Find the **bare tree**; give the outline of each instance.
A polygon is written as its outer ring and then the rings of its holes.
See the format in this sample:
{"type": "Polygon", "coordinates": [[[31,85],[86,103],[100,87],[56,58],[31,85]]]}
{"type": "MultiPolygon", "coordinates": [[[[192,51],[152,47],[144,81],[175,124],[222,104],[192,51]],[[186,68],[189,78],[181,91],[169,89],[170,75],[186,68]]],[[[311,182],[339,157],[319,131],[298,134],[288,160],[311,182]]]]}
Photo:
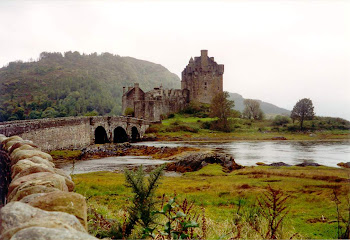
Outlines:
{"type": "Polygon", "coordinates": [[[292,112],[291,113],[291,119],[292,117],[293,121],[298,120],[300,123],[300,130],[302,130],[304,120],[309,120],[313,119],[314,115],[315,115],[314,110],[313,104],[311,100],[307,98],[302,98],[304,99],[299,100],[293,108],[292,112]]]}
{"type": "Polygon", "coordinates": [[[245,99],[244,102],[245,108],[242,115],[243,115],[244,118],[251,119],[259,120],[263,119],[263,115],[264,115],[260,107],[260,105],[259,101],[251,99],[245,99]]]}

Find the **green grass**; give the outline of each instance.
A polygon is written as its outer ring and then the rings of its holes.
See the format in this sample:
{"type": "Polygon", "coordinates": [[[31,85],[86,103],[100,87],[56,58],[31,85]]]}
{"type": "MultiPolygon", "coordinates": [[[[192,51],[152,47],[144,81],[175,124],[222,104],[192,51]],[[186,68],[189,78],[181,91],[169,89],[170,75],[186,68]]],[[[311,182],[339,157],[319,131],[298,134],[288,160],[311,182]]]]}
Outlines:
{"type": "Polygon", "coordinates": [[[212,121],[216,118],[205,118],[193,117],[189,116],[183,117],[186,115],[174,114],[176,115],[172,118],[163,120],[162,123],[164,126],[168,126],[172,124],[177,121],[180,121],[184,123],[195,123],[196,127],[197,126],[199,122],[197,121],[203,122],[212,121]]]}
{"type": "MultiPolygon", "coordinates": [[[[273,126],[273,120],[269,119],[265,120],[257,121],[236,118],[232,119],[233,123],[233,131],[228,133],[203,128],[203,123],[217,120],[213,118],[204,118],[194,117],[190,115],[182,114],[175,114],[173,118],[163,120],[161,124],[151,125],[149,133],[145,136],[155,137],[159,140],[190,140],[197,141],[220,140],[271,140],[277,137],[283,137],[289,140],[350,140],[350,130],[315,128],[319,130],[303,132],[295,132],[286,130],[290,127],[295,126],[291,123],[279,127],[273,126]]],[[[304,126],[312,126],[313,121],[306,121],[304,126]]],[[[315,120],[315,124],[321,121],[319,120],[315,120]]],[[[298,122],[294,124],[297,126],[298,122]]],[[[317,126],[322,126],[318,124],[317,126]]]]}
{"type": "Polygon", "coordinates": [[[81,154],[81,150],[53,150],[55,151],[51,151],[50,154],[54,159],[74,159],[78,158],[81,154]]]}
{"type": "MultiPolygon", "coordinates": [[[[345,203],[345,193],[349,183],[345,181],[350,174],[350,170],[326,167],[249,167],[226,174],[219,165],[209,165],[196,172],[187,173],[180,177],[163,177],[156,195],[160,200],[164,192],[170,198],[176,191],[177,197],[181,202],[184,198],[195,202],[197,207],[204,207],[209,225],[209,238],[218,238],[225,232],[231,233],[233,215],[237,210],[238,199],[244,199],[242,209],[248,211],[265,190],[269,184],[274,188],[279,188],[291,196],[288,205],[290,211],[286,219],[289,234],[297,232],[304,238],[336,238],[336,208],[332,198],[333,188],[339,188],[341,193],[340,200],[345,203]],[[323,215],[324,222],[320,221],[323,215]]],[[[123,174],[107,172],[98,172],[75,175],[74,180],[76,184],[76,192],[82,194],[87,197],[89,205],[93,206],[100,213],[109,218],[121,219],[123,211],[130,202],[131,196],[130,190],[124,186],[124,178],[123,174]]]]}

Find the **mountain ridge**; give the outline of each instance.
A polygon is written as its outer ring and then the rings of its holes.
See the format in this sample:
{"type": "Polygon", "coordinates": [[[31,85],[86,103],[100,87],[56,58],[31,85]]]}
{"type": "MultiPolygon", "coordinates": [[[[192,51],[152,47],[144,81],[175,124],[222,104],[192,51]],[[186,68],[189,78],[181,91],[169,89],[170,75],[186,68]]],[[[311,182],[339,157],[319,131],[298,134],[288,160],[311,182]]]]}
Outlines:
{"type": "MultiPolygon", "coordinates": [[[[262,111],[266,114],[273,115],[279,115],[277,114],[284,115],[290,115],[291,111],[288,110],[277,106],[271,103],[265,102],[261,100],[257,99],[253,99],[256,100],[260,103],[260,107],[262,111]]],[[[240,111],[241,113],[244,109],[244,102],[245,98],[243,98],[243,96],[237,93],[233,93],[229,92],[230,98],[232,100],[234,100],[235,104],[235,105],[234,109],[240,111]]]]}

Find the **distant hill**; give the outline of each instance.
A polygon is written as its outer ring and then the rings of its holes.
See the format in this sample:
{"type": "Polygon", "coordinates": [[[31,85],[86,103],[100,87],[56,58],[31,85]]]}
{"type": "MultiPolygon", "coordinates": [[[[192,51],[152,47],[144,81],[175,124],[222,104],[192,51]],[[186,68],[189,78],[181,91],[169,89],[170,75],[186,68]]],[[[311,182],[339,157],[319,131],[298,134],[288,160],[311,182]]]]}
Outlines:
{"type": "Polygon", "coordinates": [[[83,55],[77,52],[55,53],[42,52],[38,61],[34,62],[10,62],[7,67],[0,68],[0,121],[50,117],[75,116],[84,114],[117,115],[121,114],[122,86],[131,86],[134,82],[138,82],[143,90],[147,91],[161,84],[166,88],[180,88],[180,81],[178,76],[170,72],[161,65],[129,57],[122,57],[108,53],[83,55]]]}
{"type": "MultiPolygon", "coordinates": [[[[290,115],[290,111],[289,110],[278,107],[277,106],[270,103],[264,102],[260,100],[258,100],[260,103],[260,107],[265,114],[270,115],[278,115],[276,114],[285,115],[290,115]]],[[[235,104],[235,105],[234,109],[242,112],[243,111],[245,107],[244,104],[244,100],[245,100],[240,94],[234,93],[229,93],[231,101],[232,100],[234,100],[235,104]]]]}
{"type": "MultiPolygon", "coordinates": [[[[88,55],[70,51],[63,54],[45,52],[41,53],[38,61],[28,62],[10,62],[7,67],[0,68],[0,121],[54,117],[86,115],[121,115],[122,86],[132,86],[135,81],[139,83],[141,88],[146,91],[161,85],[165,88],[180,88],[180,78],[161,65],[129,57],[122,57],[108,53],[97,54],[93,53],[88,55]]],[[[261,108],[267,114],[289,114],[289,111],[268,103],[261,102],[261,108]]],[[[230,97],[235,101],[235,108],[240,111],[244,109],[242,96],[231,92],[230,97]]]]}

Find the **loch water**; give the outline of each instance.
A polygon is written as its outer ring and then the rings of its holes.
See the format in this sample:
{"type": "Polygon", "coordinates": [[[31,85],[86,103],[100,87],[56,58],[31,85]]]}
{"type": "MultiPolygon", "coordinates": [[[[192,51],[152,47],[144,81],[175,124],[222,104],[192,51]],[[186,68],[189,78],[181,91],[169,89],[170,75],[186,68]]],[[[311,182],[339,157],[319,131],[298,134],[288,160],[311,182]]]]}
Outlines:
{"type": "MultiPolygon", "coordinates": [[[[142,145],[158,147],[190,147],[199,148],[204,151],[207,150],[212,150],[223,153],[232,154],[237,164],[245,166],[254,166],[258,162],[269,164],[277,162],[283,162],[290,165],[294,165],[306,162],[317,163],[325,166],[338,167],[337,164],[341,162],[350,162],[350,141],[257,141],[245,141],[223,142],[166,142],[158,141],[156,142],[145,142],[133,143],[133,145],[142,145]]],[[[117,157],[111,157],[79,161],[74,164],[68,164],[62,167],[65,172],[77,174],[82,173],[101,171],[119,171],[126,167],[132,167],[142,165],[146,166],[163,164],[170,161],[158,160],[143,156],[119,156],[117,157]]]]}
{"type": "Polygon", "coordinates": [[[337,164],[341,162],[350,162],[350,141],[233,141],[231,142],[145,142],[135,143],[135,145],[142,145],[160,147],[180,147],[178,146],[194,147],[204,149],[212,149],[215,151],[225,153],[232,154],[236,162],[237,163],[246,166],[251,166],[256,165],[257,162],[262,162],[266,164],[270,164],[276,162],[283,162],[290,165],[294,165],[306,162],[310,162],[332,167],[337,167],[337,164]]]}

